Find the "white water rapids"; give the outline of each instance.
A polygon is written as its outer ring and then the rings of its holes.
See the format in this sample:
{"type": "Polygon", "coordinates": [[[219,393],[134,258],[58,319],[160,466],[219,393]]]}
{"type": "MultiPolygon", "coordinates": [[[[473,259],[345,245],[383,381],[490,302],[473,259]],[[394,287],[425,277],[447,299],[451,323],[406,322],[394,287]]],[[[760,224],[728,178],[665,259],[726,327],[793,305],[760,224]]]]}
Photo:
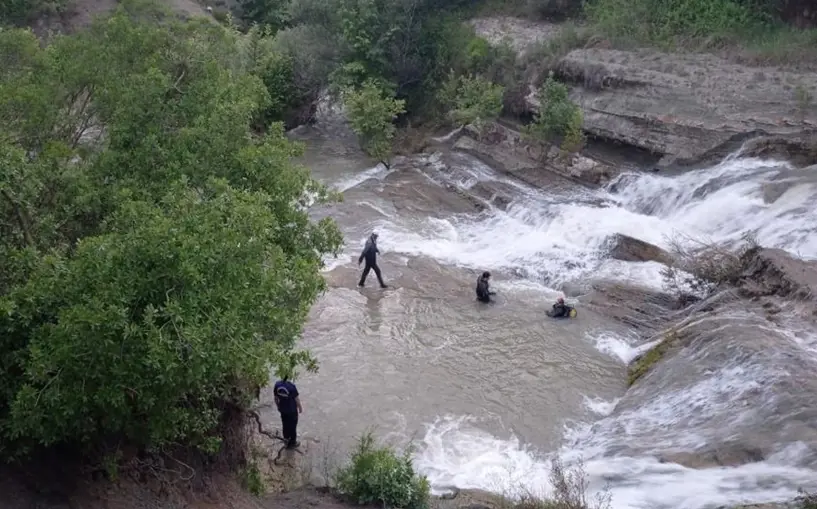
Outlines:
{"type": "MultiPolygon", "coordinates": [[[[507,210],[491,209],[482,213],[411,219],[384,209],[373,224],[361,225],[361,243],[367,230],[379,231],[381,251],[430,258],[448,265],[511,272],[525,277],[501,281],[497,286],[502,293],[534,288],[554,297],[561,283],[591,279],[614,279],[661,289],[660,265],[653,263],[626,263],[605,258],[610,236],[620,232],[666,248],[670,238],[679,234],[708,241],[737,243],[745,233],[752,233],[763,246],[781,248],[802,258],[817,260],[817,185],[813,179],[794,182],[776,199],[767,204],[763,187],[772,181],[781,182],[796,171],[783,163],[731,157],[715,167],[671,177],[642,173],[624,174],[608,188],[596,191],[574,189],[570,194],[551,195],[502,176],[475,161],[454,180],[465,190],[479,182],[501,181],[517,190],[507,210]]],[[[592,394],[584,394],[587,408],[597,415],[598,422],[565,422],[563,446],[557,451],[540,451],[513,438],[500,438],[485,431],[476,418],[466,415],[443,415],[428,424],[415,455],[415,464],[437,490],[449,487],[486,489],[509,495],[519,490],[547,495],[550,459],[555,452],[568,464],[582,457],[594,491],[610,482],[613,508],[671,508],[701,509],[723,505],[784,500],[797,495],[796,487],[817,489],[817,471],[794,467],[807,446],[796,442],[763,461],[732,468],[689,469],[673,463],[661,463],[653,456],[625,457],[612,454],[606,447],[606,433],[613,428],[647,426],[670,430],[684,412],[746,411],[729,406],[733,396],[753,387],[753,365],[720,370],[688,390],[665,394],[633,411],[611,417],[617,401],[605,401],[592,394]]],[[[650,345],[632,346],[628,339],[607,331],[589,338],[600,350],[621,361],[622,366],[650,345]]],[[[379,167],[345,176],[331,184],[340,191],[351,189],[369,179],[382,179],[389,173],[385,168],[379,167]]],[[[804,353],[813,348],[815,338],[798,339],[804,353]]],[[[687,433],[678,433],[676,446],[694,438],[687,433]]],[[[359,245],[349,245],[347,255],[357,255],[359,245]]],[[[329,264],[327,271],[346,262],[342,259],[329,264]]]]}

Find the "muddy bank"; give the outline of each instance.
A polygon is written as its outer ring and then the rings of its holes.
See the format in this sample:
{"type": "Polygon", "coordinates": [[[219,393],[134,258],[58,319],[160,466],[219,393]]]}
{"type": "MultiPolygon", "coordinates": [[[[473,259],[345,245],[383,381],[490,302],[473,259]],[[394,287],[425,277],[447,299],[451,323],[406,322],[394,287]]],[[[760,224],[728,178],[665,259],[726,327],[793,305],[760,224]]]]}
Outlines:
{"type": "MultiPolygon", "coordinates": [[[[110,509],[262,509],[287,507],[279,503],[279,494],[309,488],[313,473],[321,467],[322,448],[315,440],[302,440],[298,451],[283,451],[280,440],[256,432],[256,424],[252,422],[253,431],[249,436],[250,462],[247,467],[238,468],[230,465],[232,452],[226,452],[213,461],[201,462],[196,454],[182,460],[166,454],[155,456],[137,455],[123,463],[112,478],[101,466],[91,466],[57,452],[40,462],[22,465],[0,463],[0,509],[110,509]],[[267,490],[265,496],[255,496],[248,490],[256,474],[267,490]]],[[[280,435],[280,425],[271,423],[264,426],[264,431],[274,437],[280,435]]]]}
{"type": "MultiPolygon", "coordinates": [[[[817,102],[817,73],[772,67],[753,67],[737,64],[709,54],[675,54],[649,50],[625,51],[597,48],[571,50],[557,65],[557,75],[572,84],[571,99],[581,106],[584,114],[584,129],[594,136],[651,152],[660,157],[659,167],[685,166],[712,162],[739,148],[746,140],[767,136],[766,141],[757,143],[756,152],[763,152],[763,144],[780,145],[780,138],[800,140],[805,156],[801,162],[808,165],[817,162],[817,102]]],[[[556,37],[560,31],[557,25],[542,23],[538,30],[529,22],[505,18],[486,18],[472,23],[479,34],[496,44],[507,38],[521,55],[543,41],[556,37]]],[[[533,112],[539,107],[532,93],[525,101],[533,112]]]]}

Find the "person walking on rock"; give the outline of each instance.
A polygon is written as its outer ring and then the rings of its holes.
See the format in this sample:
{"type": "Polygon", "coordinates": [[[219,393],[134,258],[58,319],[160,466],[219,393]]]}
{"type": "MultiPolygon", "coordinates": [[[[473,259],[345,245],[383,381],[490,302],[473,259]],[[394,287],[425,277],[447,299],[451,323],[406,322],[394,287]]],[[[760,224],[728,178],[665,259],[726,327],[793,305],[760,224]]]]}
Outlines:
{"type": "Polygon", "coordinates": [[[377,254],[379,254],[379,250],[377,246],[378,233],[372,233],[367,241],[358,261],[359,266],[365,259],[365,266],[358,284],[359,287],[363,287],[370,270],[374,270],[376,276],[381,288],[386,288],[389,286],[384,283],[380,269],[377,264],[377,254]]]}
{"type": "Polygon", "coordinates": [[[284,375],[281,380],[277,381],[274,386],[274,400],[281,416],[282,426],[282,434],[287,448],[292,449],[296,448],[300,445],[297,439],[297,429],[299,414],[302,413],[302,408],[297,387],[289,380],[287,375],[284,375]]]}

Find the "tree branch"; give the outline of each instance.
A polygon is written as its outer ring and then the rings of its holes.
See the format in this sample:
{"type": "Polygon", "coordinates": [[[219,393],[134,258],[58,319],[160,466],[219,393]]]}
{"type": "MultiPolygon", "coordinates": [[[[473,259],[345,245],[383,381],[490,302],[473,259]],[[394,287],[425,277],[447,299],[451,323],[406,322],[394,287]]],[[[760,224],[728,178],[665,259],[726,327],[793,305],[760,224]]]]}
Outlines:
{"type": "Polygon", "coordinates": [[[11,204],[14,210],[18,223],[23,235],[26,246],[30,247],[34,245],[34,243],[30,233],[28,222],[20,206],[6,190],[0,190],[0,194],[11,204]]]}

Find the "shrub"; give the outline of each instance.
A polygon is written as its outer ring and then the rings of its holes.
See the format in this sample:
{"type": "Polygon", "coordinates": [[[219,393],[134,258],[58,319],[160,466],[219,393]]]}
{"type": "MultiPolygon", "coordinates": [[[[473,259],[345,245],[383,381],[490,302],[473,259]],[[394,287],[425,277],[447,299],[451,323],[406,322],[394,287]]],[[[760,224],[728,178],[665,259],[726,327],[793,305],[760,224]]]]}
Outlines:
{"type": "Polygon", "coordinates": [[[662,270],[663,286],[669,292],[677,296],[682,301],[695,300],[709,296],[722,286],[736,284],[744,270],[744,256],[750,251],[758,247],[757,240],[750,234],[746,234],[735,249],[714,243],[694,240],[684,236],[679,236],[669,241],[673,263],[662,270]]]}
{"type": "Polygon", "coordinates": [[[589,481],[582,460],[572,467],[566,467],[559,457],[552,459],[549,480],[552,489],[550,497],[541,497],[529,492],[522,493],[518,500],[510,506],[514,509],[611,509],[611,497],[609,485],[592,497],[588,498],[589,481]]]}
{"type": "Polygon", "coordinates": [[[372,433],[368,432],[360,438],[356,448],[352,453],[349,465],[339,470],[336,479],[336,486],[339,492],[360,504],[382,504],[386,507],[402,509],[424,509],[428,507],[430,495],[430,487],[426,478],[415,473],[409,451],[398,454],[391,447],[377,446],[372,433]]]}
{"type": "Polygon", "coordinates": [[[817,494],[811,493],[801,488],[798,490],[799,496],[795,498],[795,502],[800,509],[817,509],[817,494]]]}
{"type": "Polygon", "coordinates": [[[462,76],[456,77],[451,75],[441,91],[441,101],[449,107],[449,118],[458,125],[474,124],[479,130],[488,121],[496,119],[501,113],[504,88],[485,79],[477,76],[462,76]]]}
{"type": "Polygon", "coordinates": [[[540,88],[537,95],[540,104],[539,111],[535,114],[533,122],[525,127],[524,132],[531,139],[542,142],[551,142],[558,138],[563,138],[563,149],[574,152],[583,148],[584,138],[582,130],[583,116],[580,108],[569,99],[567,86],[555,80],[551,72],[547,79],[540,88]]]}
{"type": "Polygon", "coordinates": [[[405,101],[393,98],[372,80],[367,80],[362,87],[355,89],[348,89],[343,93],[344,101],[352,128],[359,137],[361,145],[365,152],[388,167],[390,163],[393,141],[396,130],[393,122],[399,114],[404,112],[405,101]]]}

